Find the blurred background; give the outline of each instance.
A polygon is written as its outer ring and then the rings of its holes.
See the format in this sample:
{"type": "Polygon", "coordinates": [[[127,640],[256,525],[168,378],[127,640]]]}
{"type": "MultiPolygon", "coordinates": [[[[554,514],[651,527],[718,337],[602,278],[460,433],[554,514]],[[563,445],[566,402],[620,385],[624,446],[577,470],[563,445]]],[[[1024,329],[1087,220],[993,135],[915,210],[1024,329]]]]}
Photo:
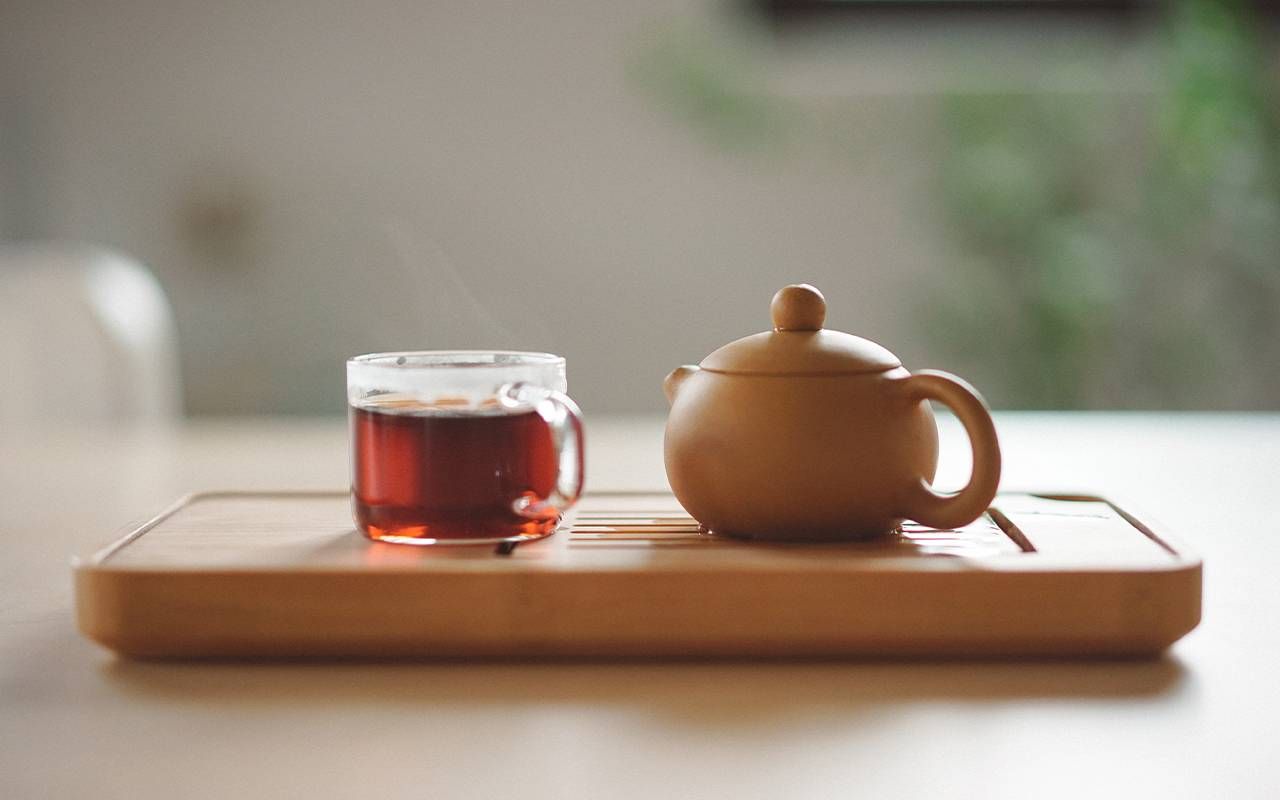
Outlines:
{"type": "Polygon", "coordinates": [[[0,0],[0,240],[64,244],[11,246],[0,264],[9,348],[47,365],[51,345],[31,331],[68,331],[84,312],[34,302],[36,279],[66,252],[146,266],[163,293],[147,293],[148,270],[98,271],[88,296],[129,325],[146,316],[156,360],[174,357],[175,405],[189,415],[341,413],[346,356],[385,349],[498,348],[550,350],[568,356],[571,390],[588,413],[661,411],[661,377],[731,339],[767,328],[770,296],[785,283],[811,281],[828,295],[828,325],[882,341],[911,368],[942,367],[971,379],[997,408],[1280,409],[1280,17],[1271,4],[1239,2],[930,1],[445,3],[306,0],[247,2],[0,0]]]}

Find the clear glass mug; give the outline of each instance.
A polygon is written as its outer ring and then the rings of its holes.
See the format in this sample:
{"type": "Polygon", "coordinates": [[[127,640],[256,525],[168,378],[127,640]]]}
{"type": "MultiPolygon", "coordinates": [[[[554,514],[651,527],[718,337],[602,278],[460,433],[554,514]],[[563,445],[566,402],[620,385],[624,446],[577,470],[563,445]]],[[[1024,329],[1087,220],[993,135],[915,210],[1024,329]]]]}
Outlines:
{"type": "Polygon", "coordinates": [[[372,540],[419,545],[486,544],[532,540],[551,534],[581,493],[584,473],[582,419],[577,405],[567,396],[565,358],[547,353],[488,351],[421,351],[361,355],[347,361],[348,402],[351,436],[353,513],[358,528],[372,540]]]}

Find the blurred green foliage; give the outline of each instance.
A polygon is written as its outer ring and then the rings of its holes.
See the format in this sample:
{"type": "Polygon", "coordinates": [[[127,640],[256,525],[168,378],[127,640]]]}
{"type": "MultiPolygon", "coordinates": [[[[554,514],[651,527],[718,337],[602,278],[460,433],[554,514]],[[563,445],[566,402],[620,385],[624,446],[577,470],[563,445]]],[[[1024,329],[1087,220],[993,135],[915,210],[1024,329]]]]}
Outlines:
{"type": "Polygon", "coordinates": [[[783,143],[795,113],[784,100],[761,91],[757,65],[747,50],[725,46],[695,27],[665,28],[656,35],[654,45],[641,50],[628,66],[632,80],[676,115],[715,148],[730,151],[776,149],[783,143]]]}
{"type": "MultiPolygon", "coordinates": [[[[981,385],[994,406],[1008,408],[1280,408],[1280,88],[1269,82],[1261,27],[1243,0],[1177,0],[1169,5],[1155,40],[1152,85],[1096,90],[957,91],[938,96],[939,144],[934,195],[923,204],[940,212],[945,247],[938,282],[922,291],[914,323],[925,329],[939,360],[981,385]]],[[[686,28],[663,30],[631,65],[634,80],[717,150],[774,155],[847,135],[837,116],[768,92],[752,53],[762,41],[741,30],[736,45],[686,28]]],[[[875,143],[842,141],[832,151],[859,158],[875,156],[875,143]]],[[[1073,64],[1093,88],[1107,83],[1106,65],[1073,64]]],[[[1133,47],[1146,56],[1147,38],[1135,37],[1133,47]]]]}
{"type": "Polygon", "coordinates": [[[957,94],[942,100],[947,146],[939,170],[943,211],[959,247],[947,279],[925,309],[935,341],[986,386],[997,406],[1038,408],[1129,407],[1275,408],[1280,405],[1280,138],[1256,27],[1244,4],[1208,0],[1183,0],[1174,6],[1162,39],[1164,81],[1147,109],[1141,95],[957,94]]]}

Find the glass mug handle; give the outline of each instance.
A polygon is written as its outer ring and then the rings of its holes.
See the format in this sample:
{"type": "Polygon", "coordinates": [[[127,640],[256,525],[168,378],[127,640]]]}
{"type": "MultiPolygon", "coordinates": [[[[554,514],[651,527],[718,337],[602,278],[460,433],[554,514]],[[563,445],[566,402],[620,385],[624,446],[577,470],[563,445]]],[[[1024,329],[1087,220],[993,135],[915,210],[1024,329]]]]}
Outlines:
{"type": "Polygon", "coordinates": [[[506,408],[532,408],[547,424],[551,432],[557,459],[557,475],[552,489],[546,498],[526,497],[517,500],[514,507],[519,515],[535,519],[544,518],[549,510],[561,515],[577,502],[582,492],[584,477],[584,439],[581,412],[575,402],[564,393],[531,384],[521,382],[504,385],[497,393],[499,402],[506,408]]]}

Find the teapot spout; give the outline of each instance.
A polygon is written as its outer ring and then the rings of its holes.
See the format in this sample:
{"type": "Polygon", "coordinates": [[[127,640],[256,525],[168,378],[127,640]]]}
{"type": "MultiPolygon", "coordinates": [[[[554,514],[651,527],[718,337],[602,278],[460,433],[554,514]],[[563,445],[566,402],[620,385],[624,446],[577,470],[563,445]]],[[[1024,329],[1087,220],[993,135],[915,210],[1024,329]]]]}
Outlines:
{"type": "Polygon", "coordinates": [[[669,404],[674,403],[676,394],[681,384],[690,376],[700,370],[700,367],[692,365],[684,365],[677,368],[667,375],[663,383],[663,389],[669,404]]]}

